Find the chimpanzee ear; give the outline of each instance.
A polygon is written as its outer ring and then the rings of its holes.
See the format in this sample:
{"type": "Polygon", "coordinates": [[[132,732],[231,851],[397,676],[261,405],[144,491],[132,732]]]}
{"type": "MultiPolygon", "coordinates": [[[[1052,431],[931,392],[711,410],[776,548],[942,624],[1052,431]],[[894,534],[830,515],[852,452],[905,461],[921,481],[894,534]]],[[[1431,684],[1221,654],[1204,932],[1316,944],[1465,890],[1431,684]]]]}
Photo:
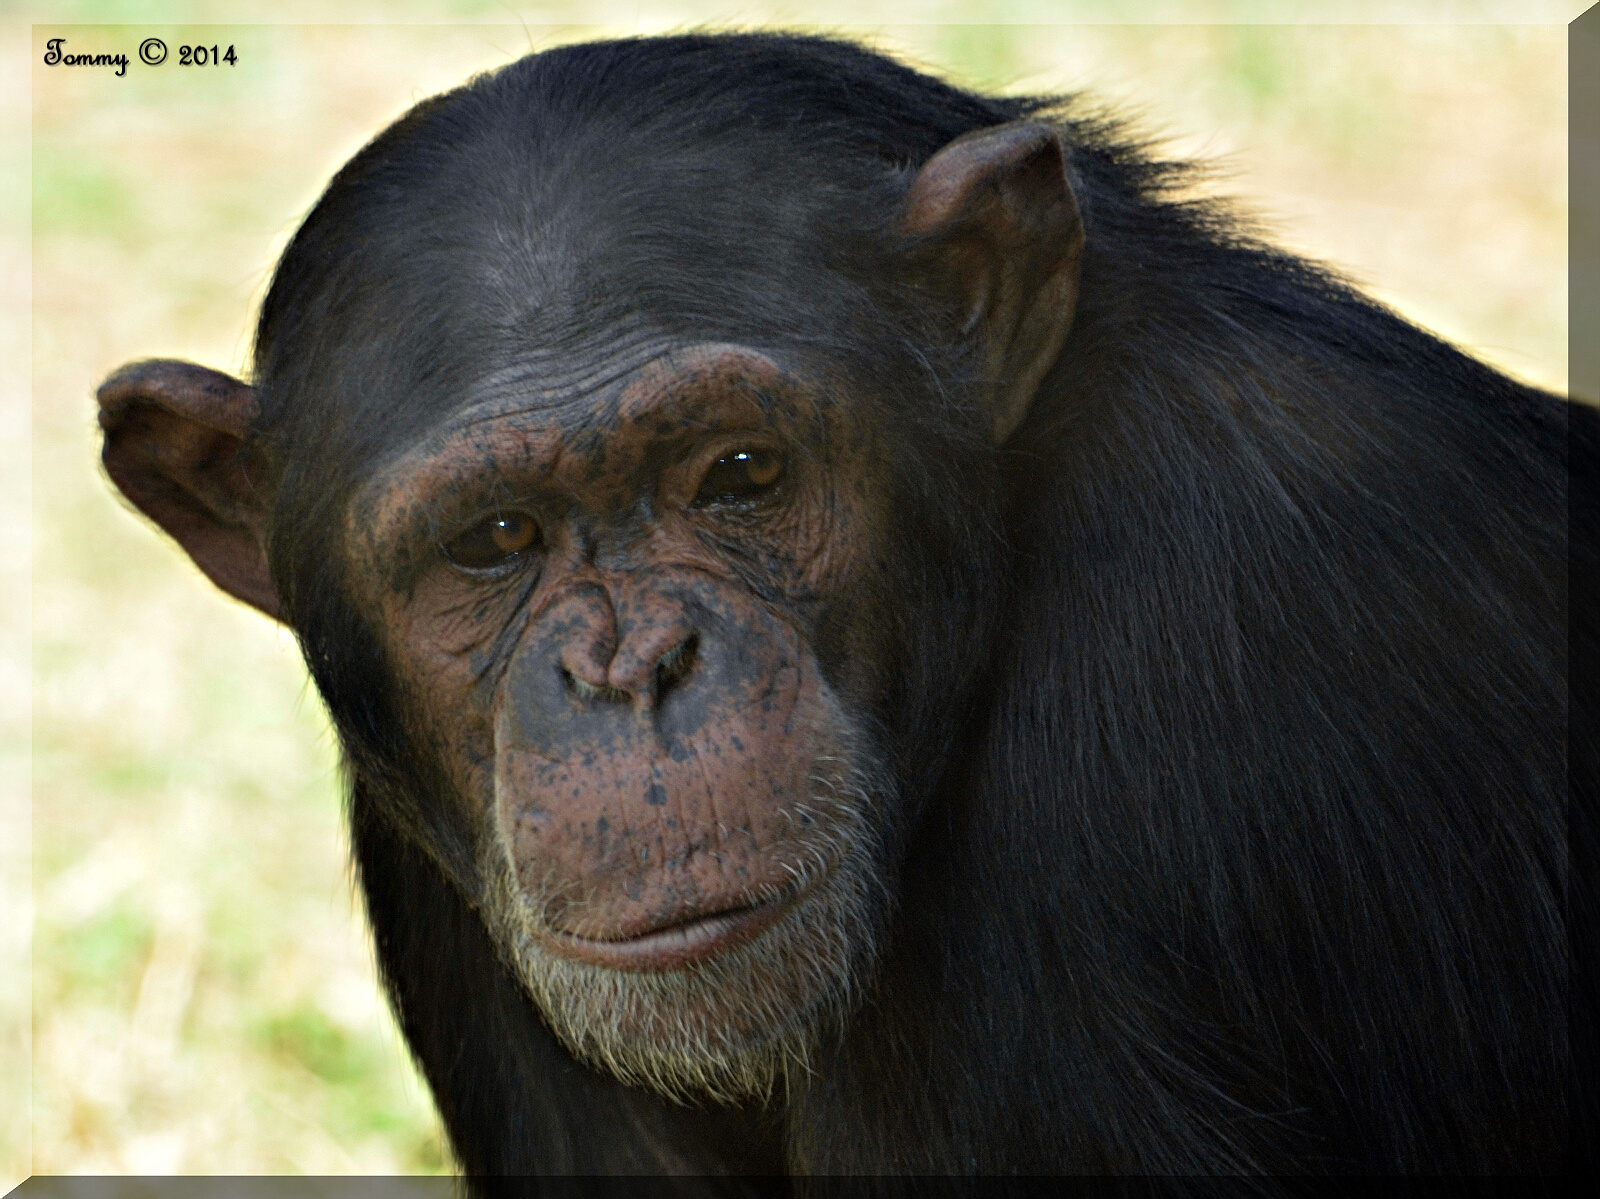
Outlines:
{"type": "Polygon", "coordinates": [[[281,617],[264,550],[264,520],[268,497],[259,490],[260,462],[248,434],[258,407],[253,389],[230,376],[195,364],[170,360],[152,360],[125,365],[106,379],[97,392],[104,435],[103,462],[112,481],[133,504],[177,541],[207,576],[223,590],[277,619],[281,617]]]}
{"type": "Polygon", "coordinates": [[[980,338],[988,410],[996,443],[1004,442],[1021,422],[1040,382],[1058,355],[1072,323],[1085,235],[1078,206],[1066,174],[1062,145],[1054,129],[1040,122],[1020,121],[964,134],[937,152],[918,173],[905,200],[898,230],[910,240],[912,259],[931,275],[935,286],[952,289],[962,308],[961,336],[980,338]]]}

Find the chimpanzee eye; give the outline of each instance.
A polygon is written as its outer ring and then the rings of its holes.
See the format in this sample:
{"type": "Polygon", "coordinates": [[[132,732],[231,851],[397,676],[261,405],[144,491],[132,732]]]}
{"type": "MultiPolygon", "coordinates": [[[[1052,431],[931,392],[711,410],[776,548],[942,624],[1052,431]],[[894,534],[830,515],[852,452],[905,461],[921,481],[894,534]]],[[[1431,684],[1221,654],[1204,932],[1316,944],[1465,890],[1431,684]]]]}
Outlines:
{"type": "Polygon", "coordinates": [[[445,556],[455,565],[471,570],[485,570],[501,566],[535,546],[538,541],[538,525],[527,513],[514,511],[497,514],[480,522],[444,546],[445,556]]]}
{"type": "Polygon", "coordinates": [[[695,506],[746,501],[753,499],[771,490],[782,480],[785,467],[784,457],[778,450],[753,448],[736,450],[718,459],[708,471],[693,502],[695,506]]]}

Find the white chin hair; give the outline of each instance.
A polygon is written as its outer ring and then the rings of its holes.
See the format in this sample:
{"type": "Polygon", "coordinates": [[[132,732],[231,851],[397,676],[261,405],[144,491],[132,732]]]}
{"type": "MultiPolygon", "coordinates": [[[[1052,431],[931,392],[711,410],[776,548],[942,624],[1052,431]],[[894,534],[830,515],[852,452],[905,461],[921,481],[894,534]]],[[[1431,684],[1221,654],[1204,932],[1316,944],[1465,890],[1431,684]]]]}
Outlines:
{"type": "MultiPolygon", "coordinates": [[[[544,904],[519,887],[507,853],[488,869],[484,911],[507,963],[539,1008],[553,1032],[576,1058],[610,1073],[626,1084],[645,1086],[676,1101],[703,1098],[726,1102],[769,1097],[792,1071],[804,1072],[819,1037],[852,1009],[872,971],[889,913],[865,810],[885,793],[852,785],[847,817],[830,836],[831,863],[824,876],[768,929],[710,959],[660,971],[627,971],[568,958],[547,950],[533,931],[544,904]]],[[[826,806],[847,807],[830,795],[826,806]]]]}

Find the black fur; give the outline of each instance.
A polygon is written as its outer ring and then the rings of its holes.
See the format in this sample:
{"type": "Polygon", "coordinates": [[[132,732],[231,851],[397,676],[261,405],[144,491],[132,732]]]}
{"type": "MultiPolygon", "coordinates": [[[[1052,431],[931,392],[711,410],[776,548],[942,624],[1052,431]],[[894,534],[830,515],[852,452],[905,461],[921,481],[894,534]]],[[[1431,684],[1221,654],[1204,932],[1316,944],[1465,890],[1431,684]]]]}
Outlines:
{"type": "Polygon", "coordinates": [[[1562,1170],[1567,1146],[1566,762],[1563,729],[1593,747],[1593,707],[1566,707],[1567,419],[1575,420],[1572,551],[1593,563],[1599,451],[1590,414],[1503,377],[1362,297],[1329,272],[1269,248],[1221,206],[1178,196],[1194,180],[1076,102],[969,95],[843,42],[763,35],[682,37],[567,47],[524,60],[416,108],[342,170],[285,255],[261,318],[256,356],[264,428],[279,444],[273,573],[353,762],[355,848],[386,981],[466,1171],[478,1176],[564,1172],[1494,1173],[1562,1170]],[[574,1065],[544,1029],[445,873],[471,870],[445,812],[427,809],[426,765],[399,734],[378,653],[336,570],[341,507],[369,468],[529,336],[580,357],[589,339],[632,320],[842,362],[900,441],[903,549],[884,577],[905,588],[904,619],[880,648],[899,682],[865,718],[881,733],[905,788],[903,868],[893,940],[870,999],[805,1084],[764,1112],[675,1108],[574,1065]],[[916,169],[954,136],[1028,114],[1059,123],[1088,235],[1077,318],[1064,353],[1004,452],[984,447],[961,354],[932,340],[915,291],[887,278],[887,222],[916,169]],[[506,227],[533,193],[570,203],[549,262],[488,258],[482,230],[506,227]],[[597,272],[590,305],[569,312],[517,307],[518,284],[560,269],[562,253],[583,254],[597,272]],[[650,236],[606,242],[608,213],[650,236]]]}

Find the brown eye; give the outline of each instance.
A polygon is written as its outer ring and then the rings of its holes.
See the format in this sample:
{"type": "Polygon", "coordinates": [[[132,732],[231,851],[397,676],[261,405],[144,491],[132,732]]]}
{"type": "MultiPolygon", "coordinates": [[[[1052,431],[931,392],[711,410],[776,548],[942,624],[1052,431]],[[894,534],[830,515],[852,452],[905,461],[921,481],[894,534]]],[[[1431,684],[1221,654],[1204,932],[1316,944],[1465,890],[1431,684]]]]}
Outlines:
{"type": "Polygon", "coordinates": [[[785,464],[783,454],[772,449],[741,449],[725,455],[717,460],[708,471],[694,500],[695,506],[746,501],[756,498],[775,487],[783,476],[785,464]]]}
{"type": "Polygon", "coordinates": [[[456,565],[471,570],[485,570],[501,566],[536,545],[538,538],[538,528],[532,517],[522,511],[497,514],[472,527],[444,547],[445,556],[456,565]]]}

